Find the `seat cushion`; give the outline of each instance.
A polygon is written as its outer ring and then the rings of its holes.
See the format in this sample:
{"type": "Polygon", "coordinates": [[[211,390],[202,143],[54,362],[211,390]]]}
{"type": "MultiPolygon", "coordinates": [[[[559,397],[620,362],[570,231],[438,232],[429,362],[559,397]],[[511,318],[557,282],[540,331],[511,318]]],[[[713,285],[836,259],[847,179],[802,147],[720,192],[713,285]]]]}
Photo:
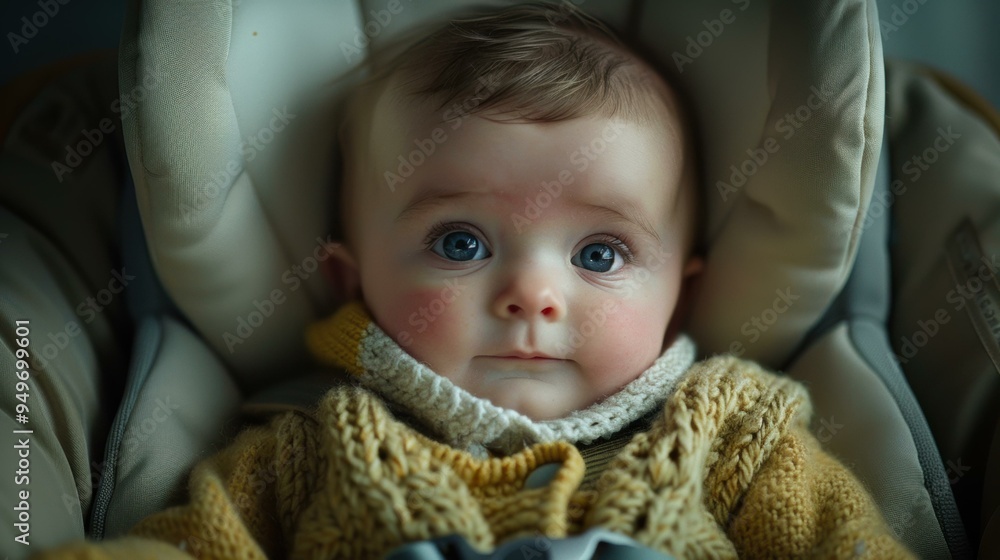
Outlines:
{"type": "Polygon", "coordinates": [[[148,318],[139,323],[125,393],[110,431],[103,462],[103,476],[95,498],[89,533],[92,538],[111,538],[123,535],[142,518],[186,500],[187,481],[191,468],[200,460],[219,450],[235,434],[237,414],[242,396],[223,364],[201,338],[175,319],[165,316],[148,318]]]}
{"type": "MultiPolygon", "coordinates": [[[[9,446],[0,460],[9,474],[0,484],[0,493],[12,500],[23,491],[29,492],[29,546],[5,544],[3,549],[12,559],[83,537],[100,471],[100,460],[108,426],[121,391],[131,334],[123,293],[128,289],[118,278],[132,273],[123,267],[114,242],[115,215],[121,186],[120,143],[109,106],[117,95],[116,58],[113,53],[61,63],[42,71],[44,85],[30,89],[30,95],[17,102],[4,89],[0,102],[10,113],[0,160],[0,325],[0,364],[5,380],[0,395],[4,404],[0,425],[13,438],[13,430],[32,430],[16,438],[29,440],[29,472],[23,482],[18,482],[18,453],[9,446]],[[15,404],[27,405],[26,423],[19,423],[15,404]],[[27,371],[27,393],[16,385],[20,371],[27,371]],[[18,363],[26,349],[28,370],[18,363]],[[17,331],[17,325],[28,329],[25,337],[17,331]]],[[[0,516],[0,539],[11,544],[21,532],[16,526],[21,513],[11,504],[0,516]]]]}

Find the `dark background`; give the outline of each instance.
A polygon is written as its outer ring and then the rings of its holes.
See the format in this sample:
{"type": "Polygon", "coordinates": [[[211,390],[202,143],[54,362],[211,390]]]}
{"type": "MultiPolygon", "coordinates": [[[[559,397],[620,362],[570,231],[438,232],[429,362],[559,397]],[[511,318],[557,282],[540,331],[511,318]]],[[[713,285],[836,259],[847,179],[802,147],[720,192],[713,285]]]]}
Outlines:
{"type": "MultiPolygon", "coordinates": [[[[947,71],[974,88],[996,107],[1000,107],[1000,0],[877,0],[881,20],[889,22],[896,6],[902,14],[904,7],[912,12],[896,32],[883,29],[883,44],[887,56],[921,60],[947,71]]],[[[6,84],[11,78],[47,63],[93,50],[117,48],[122,23],[125,0],[69,0],[47,24],[15,54],[7,37],[8,32],[20,33],[23,16],[30,18],[39,9],[38,0],[0,0],[0,26],[4,39],[0,49],[0,86],[6,84]]]]}

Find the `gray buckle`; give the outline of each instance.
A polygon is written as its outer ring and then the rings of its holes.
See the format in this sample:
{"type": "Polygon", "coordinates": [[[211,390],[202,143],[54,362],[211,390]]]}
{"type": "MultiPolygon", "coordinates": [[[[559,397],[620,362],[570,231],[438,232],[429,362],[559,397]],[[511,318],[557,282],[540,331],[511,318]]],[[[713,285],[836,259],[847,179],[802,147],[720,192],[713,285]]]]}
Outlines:
{"type": "Polygon", "coordinates": [[[574,560],[582,559],[603,560],[675,560],[670,556],[653,550],[626,536],[600,528],[593,528],[581,534],[560,539],[549,539],[542,536],[521,538],[503,543],[491,552],[481,553],[471,546],[462,535],[454,534],[409,544],[396,548],[386,556],[386,560],[574,560]]]}

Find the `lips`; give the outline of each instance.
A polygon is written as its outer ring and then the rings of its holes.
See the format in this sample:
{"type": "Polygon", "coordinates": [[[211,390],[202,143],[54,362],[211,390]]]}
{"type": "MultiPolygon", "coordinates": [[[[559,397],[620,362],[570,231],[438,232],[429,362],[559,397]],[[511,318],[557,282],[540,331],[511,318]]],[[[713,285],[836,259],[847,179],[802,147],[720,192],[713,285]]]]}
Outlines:
{"type": "Polygon", "coordinates": [[[485,356],[487,357],[503,359],[522,360],[558,360],[560,359],[541,353],[534,352],[528,353],[517,351],[498,355],[485,356]]]}
{"type": "Polygon", "coordinates": [[[572,361],[556,358],[544,353],[539,352],[505,351],[490,355],[480,355],[479,358],[477,371],[482,374],[485,381],[499,381],[511,379],[550,380],[552,375],[564,375],[568,372],[567,368],[572,369],[572,361]]]}

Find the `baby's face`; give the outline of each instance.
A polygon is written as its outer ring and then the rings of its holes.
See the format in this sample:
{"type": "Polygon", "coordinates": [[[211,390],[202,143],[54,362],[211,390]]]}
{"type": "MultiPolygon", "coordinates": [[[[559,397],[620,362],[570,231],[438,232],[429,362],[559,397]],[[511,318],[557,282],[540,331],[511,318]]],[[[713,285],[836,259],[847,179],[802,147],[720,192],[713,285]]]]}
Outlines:
{"type": "Polygon", "coordinates": [[[500,122],[476,115],[442,122],[441,113],[413,115],[384,93],[376,103],[367,164],[359,182],[353,253],[359,267],[362,296],[380,327],[415,358],[469,392],[537,420],[557,418],[601,400],[637,377],[662,353],[666,329],[677,302],[682,278],[684,217],[675,211],[683,167],[678,124],[642,125],[592,116],[554,123],[500,122]]]}

